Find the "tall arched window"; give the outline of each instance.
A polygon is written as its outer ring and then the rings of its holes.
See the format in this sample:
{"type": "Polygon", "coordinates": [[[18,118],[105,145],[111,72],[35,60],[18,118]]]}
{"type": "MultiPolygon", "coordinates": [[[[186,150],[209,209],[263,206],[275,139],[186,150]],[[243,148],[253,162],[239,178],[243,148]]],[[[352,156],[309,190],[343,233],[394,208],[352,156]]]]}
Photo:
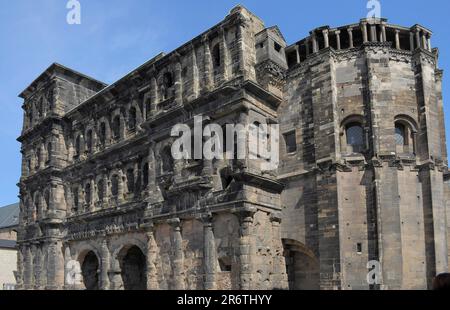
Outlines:
{"type": "Polygon", "coordinates": [[[81,155],[81,135],[79,135],[76,137],[75,144],[75,156],[78,157],[81,155]]]}
{"type": "Polygon", "coordinates": [[[173,76],[172,78],[172,73],[168,72],[166,72],[163,76],[163,100],[169,99],[172,95],[172,88],[174,85],[173,76]]]}
{"type": "Polygon", "coordinates": [[[106,125],[103,121],[100,125],[99,134],[99,138],[101,146],[104,147],[106,143],[106,125]]]}
{"type": "Polygon", "coordinates": [[[161,155],[162,161],[162,171],[165,172],[169,172],[173,171],[174,161],[173,163],[173,158],[171,152],[171,148],[168,146],[166,146],[163,150],[161,155]]]}
{"type": "Polygon", "coordinates": [[[132,169],[128,169],[126,174],[127,176],[127,185],[128,191],[129,193],[133,193],[135,189],[135,183],[134,174],[134,170],[132,169]]]}
{"type": "Polygon", "coordinates": [[[132,107],[131,107],[129,111],[128,120],[128,127],[130,130],[134,130],[136,127],[136,108],[132,107]]]}
{"type": "Polygon", "coordinates": [[[44,192],[45,208],[44,208],[45,210],[49,209],[50,205],[50,192],[51,191],[47,190],[44,192]]]}
{"type": "Polygon", "coordinates": [[[120,116],[116,116],[115,118],[114,116],[112,128],[113,136],[114,139],[117,140],[120,138],[120,116]]]}
{"type": "Polygon", "coordinates": [[[97,193],[98,199],[101,203],[103,201],[104,197],[104,183],[102,179],[100,179],[97,184],[97,193]]]}
{"type": "Polygon", "coordinates": [[[119,182],[119,176],[117,175],[113,175],[111,181],[111,192],[112,196],[116,197],[118,196],[119,182]]]}
{"type": "Polygon", "coordinates": [[[51,157],[52,153],[52,146],[51,142],[48,142],[47,147],[47,157],[46,164],[49,164],[50,162],[51,157]]]}
{"type": "Polygon", "coordinates": [[[407,116],[397,116],[395,123],[395,130],[394,134],[396,146],[396,152],[400,154],[410,154],[410,155],[415,153],[415,138],[416,128],[414,120],[407,116]]]}
{"type": "Polygon", "coordinates": [[[90,183],[87,183],[85,186],[85,201],[86,205],[90,206],[92,201],[91,198],[91,187],[90,183]]]}
{"type": "Polygon", "coordinates": [[[395,126],[395,137],[396,145],[403,146],[408,145],[408,140],[406,134],[406,126],[400,123],[396,123],[395,126]]]}
{"type": "Polygon", "coordinates": [[[92,130],[89,130],[86,134],[86,143],[87,151],[88,153],[92,153],[93,149],[93,134],[92,130]]]}
{"type": "Polygon", "coordinates": [[[362,152],[364,148],[364,130],[360,122],[351,122],[345,126],[345,132],[347,148],[347,151],[354,152],[362,152]]]}
{"type": "Polygon", "coordinates": [[[74,187],[72,191],[73,195],[73,212],[77,212],[79,209],[79,191],[78,187],[74,187]]]}
{"type": "Polygon", "coordinates": [[[214,68],[217,68],[221,66],[221,55],[220,48],[219,44],[217,44],[213,47],[212,52],[213,64],[214,68]]]}
{"type": "Polygon", "coordinates": [[[146,162],[143,166],[142,177],[143,175],[143,187],[146,188],[148,186],[149,182],[149,164],[147,163],[146,162]]]}

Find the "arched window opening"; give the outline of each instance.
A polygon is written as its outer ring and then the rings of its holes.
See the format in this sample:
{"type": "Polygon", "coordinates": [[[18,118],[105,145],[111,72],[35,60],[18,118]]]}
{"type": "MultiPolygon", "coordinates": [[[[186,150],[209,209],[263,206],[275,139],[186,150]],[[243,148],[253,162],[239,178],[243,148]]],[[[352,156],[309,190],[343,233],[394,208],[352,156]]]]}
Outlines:
{"type": "Polygon", "coordinates": [[[100,143],[102,147],[104,147],[106,143],[106,125],[103,121],[100,125],[99,136],[100,143]]]}
{"type": "Polygon", "coordinates": [[[104,184],[103,180],[99,180],[97,186],[97,193],[98,199],[101,203],[104,199],[104,184]]]}
{"type": "Polygon", "coordinates": [[[52,145],[50,141],[47,145],[47,157],[46,164],[48,165],[50,163],[52,152],[52,145]]]}
{"type": "Polygon", "coordinates": [[[87,206],[91,205],[91,186],[88,182],[85,186],[85,202],[87,206]]]}
{"type": "Polygon", "coordinates": [[[49,209],[50,205],[50,194],[49,190],[47,190],[44,192],[45,208],[44,207],[45,210],[49,209]]]}
{"type": "Polygon", "coordinates": [[[173,163],[173,158],[172,156],[170,147],[165,147],[161,155],[162,161],[162,172],[166,172],[165,173],[173,171],[174,161],[173,163]]]}
{"type": "Polygon", "coordinates": [[[81,154],[81,135],[79,135],[76,137],[75,144],[75,157],[79,157],[81,154]]]}
{"type": "Polygon", "coordinates": [[[113,120],[113,127],[112,125],[113,137],[116,141],[117,140],[120,138],[120,116],[116,116],[113,120]]]}
{"type": "Polygon", "coordinates": [[[79,208],[79,191],[77,187],[74,187],[72,193],[73,191],[73,212],[78,212],[79,208]]]}
{"type": "Polygon", "coordinates": [[[408,140],[406,136],[406,129],[404,125],[399,123],[396,123],[395,128],[395,137],[396,145],[403,146],[408,145],[408,140]]]}
{"type": "Polygon", "coordinates": [[[143,187],[146,188],[148,186],[149,182],[149,164],[147,163],[145,163],[143,167],[142,176],[143,174],[143,187]]]}
{"type": "Polygon", "coordinates": [[[213,58],[213,62],[214,68],[219,68],[221,65],[221,55],[220,48],[219,44],[217,44],[213,47],[212,54],[213,58]]]}
{"type": "Polygon", "coordinates": [[[415,131],[413,130],[413,126],[410,122],[402,120],[395,121],[395,132],[394,134],[396,146],[396,152],[399,154],[415,154],[415,131]]]}
{"type": "Polygon", "coordinates": [[[132,107],[131,107],[129,111],[128,122],[128,126],[129,130],[135,130],[136,126],[136,108],[132,107]]]}
{"type": "Polygon", "coordinates": [[[92,153],[93,149],[93,135],[92,130],[89,130],[86,135],[86,141],[87,151],[88,153],[92,153]]]}
{"type": "Polygon", "coordinates": [[[118,195],[119,183],[119,179],[118,175],[114,175],[112,178],[111,183],[111,192],[112,196],[117,197],[118,195]]]}
{"type": "Polygon", "coordinates": [[[362,152],[364,148],[364,130],[361,124],[356,122],[354,122],[346,125],[345,130],[346,137],[347,151],[352,152],[362,152]]]}
{"type": "Polygon", "coordinates": [[[99,290],[99,276],[98,278],[100,264],[98,258],[94,252],[90,251],[85,257],[82,264],[81,269],[83,278],[83,282],[85,286],[86,290],[99,290]]]}
{"type": "Polygon", "coordinates": [[[172,75],[170,72],[166,72],[163,76],[163,100],[169,99],[172,95],[172,91],[171,90],[174,85],[174,83],[172,75]]]}
{"type": "Polygon", "coordinates": [[[127,176],[127,183],[128,193],[133,193],[135,189],[135,183],[134,170],[132,169],[128,169],[126,174],[127,176]]]}

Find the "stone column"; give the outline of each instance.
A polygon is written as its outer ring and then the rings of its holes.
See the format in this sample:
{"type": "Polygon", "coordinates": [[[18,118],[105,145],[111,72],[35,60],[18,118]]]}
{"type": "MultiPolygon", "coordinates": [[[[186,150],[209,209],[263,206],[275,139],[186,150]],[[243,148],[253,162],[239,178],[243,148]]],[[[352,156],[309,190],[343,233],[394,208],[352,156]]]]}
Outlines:
{"type": "Polygon", "coordinates": [[[309,43],[310,41],[308,37],[307,40],[306,38],[304,45],[305,43],[306,56],[309,56],[310,52],[309,43]]]}
{"type": "Polygon", "coordinates": [[[415,31],[416,44],[417,48],[421,48],[420,32],[420,30],[418,27],[415,31]]]}
{"type": "Polygon", "coordinates": [[[335,32],[337,45],[337,50],[341,50],[341,45],[340,34],[340,30],[336,30],[335,32]]]}
{"type": "Polygon", "coordinates": [[[412,32],[410,32],[410,50],[413,51],[414,51],[414,33],[412,32]]]}
{"type": "Polygon", "coordinates": [[[399,35],[400,31],[399,29],[395,29],[395,39],[396,49],[400,49],[401,48],[400,45],[400,40],[399,35]]]}
{"type": "Polygon", "coordinates": [[[431,34],[429,32],[427,35],[427,43],[428,51],[431,52],[432,52],[431,38],[431,34]]]}
{"type": "Polygon", "coordinates": [[[386,30],[386,26],[385,23],[381,23],[381,30],[382,38],[379,40],[382,42],[386,42],[387,40],[386,30]]]}
{"type": "Polygon", "coordinates": [[[118,177],[118,188],[117,201],[120,205],[123,201],[124,203],[124,175],[122,171],[122,168],[120,168],[117,173],[118,177]]]}
{"type": "Polygon", "coordinates": [[[349,38],[349,48],[354,48],[353,35],[353,28],[351,27],[347,29],[348,34],[349,38]]]}
{"type": "Polygon", "coordinates": [[[33,270],[33,259],[31,247],[29,244],[25,244],[24,247],[24,253],[25,251],[24,260],[24,264],[25,268],[24,273],[24,288],[30,290],[28,289],[33,289],[34,282],[33,279],[33,275],[34,271],[33,270]]]}
{"type": "Polygon", "coordinates": [[[101,252],[100,281],[100,289],[103,290],[108,290],[110,287],[109,277],[110,263],[110,253],[108,245],[108,242],[105,236],[102,242],[101,248],[101,252]]]}
{"type": "Polygon", "coordinates": [[[244,31],[244,27],[246,22],[244,16],[241,15],[239,23],[237,27],[237,40],[236,44],[238,49],[239,63],[239,73],[243,75],[244,75],[244,80],[247,76],[245,60],[245,52],[244,31]]]}
{"type": "Polygon", "coordinates": [[[312,32],[311,37],[312,41],[313,53],[317,53],[318,51],[317,40],[315,32],[312,32]]]}
{"type": "Polygon", "coordinates": [[[91,189],[90,196],[90,200],[89,211],[93,212],[94,210],[95,212],[95,205],[96,201],[94,201],[95,199],[95,194],[96,188],[95,184],[94,177],[91,177],[90,184],[91,189]]]}
{"type": "Polygon", "coordinates": [[[109,206],[110,198],[110,194],[108,182],[109,184],[109,182],[107,174],[107,171],[103,171],[103,190],[102,188],[103,194],[103,199],[102,208],[106,208],[109,206]]]}
{"type": "Polygon", "coordinates": [[[207,290],[216,290],[216,283],[217,261],[217,256],[215,243],[215,239],[213,230],[212,215],[202,216],[203,225],[204,239],[204,267],[205,279],[204,288],[207,290]]]}
{"type": "Polygon", "coordinates": [[[286,266],[284,254],[284,250],[283,245],[281,239],[281,232],[280,228],[281,220],[281,214],[274,214],[270,217],[272,225],[272,237],[273,259],[273,268],[272,287],[275,289],[288,289],[288,280],[286,270],[286,266]]]}
{"type": "Polygon", "coordinates": [[[328,37],[329,32],[328,29],[326,29],[322,31],[324,40],[324,47],[327,48],[329,47],[329,35],[328,37]]]}
{"type": "Polygon", "coordinates": [[[296,63],[299,64],[300,62],[300,58],[299,49],[298,45],[295,46],[296,56],[296,63]]]}
{"type": "Polygon", "coordinates": [[[204,90],[208,91],[212,90],[213,86],[213,76],[212,78],[213,68],[212,59],[210,50],[209,41],[208,37],[205,35],[204,37],[203,35],[204,56],[204,78],[205,88],[204,90]]]}
{"type": "Polygon", "coordinates": [[[426,34],[424,31],[422,34],[422,47],[427,50],[428,50],[427,43],[426,34]]]}
{"type": "Polygon", "coordinates": [[[193,100],[199,97],[199,72],[197,62],[197,57],[195,47],[191,42],[191,51],[192,71],[191,69],[192,75],[191,77],[192,81],[192,87],[190,100],[193,100]]]}
{"type": "Polygon", "coordinates": [[[168,221],[168,222],[172,227],[173,231],[172,236],[173,262],[173,281],[174,285],[173,289],[178,290],[185,290],[185,281],[184,262],[183,243],[181,231],[181,223],[180,219],[176,218],[168,221]]]}
{"type": "Polygon", "coordinates": [[[24,261],[24,257],[22,251],[23,251],[23,247],[19,245],[19,247],[17,253],[17,263],[16,267],[17,271],[16,276],[16,288],[19,290],[24,289],[24,284],[23,279],[24,274],[23,273],[24,261]]]}
{"type": "Polygon", "coordinates": [[[33,245],[33,252],[35,253],[34,266],[34,272],[35,278],[34,289],[37,290],[41,290],[43,287],[42,279],[43,277],[43,272],[45,272],[45,270],[43,270],[43,258],[42,251],[39,245],[39,243],[35,244],[37,245],[33,245]]]}
{"type": "Polygon", "coordinates": [[[156,79],[156,74],[157,74],[156,70],[152,70],[151,73],[150,90],[150,102],[151,100],[150,109],[151,115],[157,110],[157,106],[159,101],[157,80],[156,79]]]}
{"type": "Polygon", "coordinates": [[[48,278],[46,289],[51,290],[56,290],[61,288],[64,284],[64,267],[63,263],[64,259],[62,256],[62,245],[61,241],[55,238],[53,238],[48,241],[48,255],[47,276],[47,280],[48,278]]]}
{"type": "Polygon", "coordinates": [[[255,255],[253,245],[253,240],[251,240],[255,238],[253,231],[253,224],[254,216],[256,210],[250,211],[242,211],[238,214],[240,222],[240,231],[239,250],[240,272],[240,280],[241,290],[251,290],[254,285],[254,275],[253,273],[255,261],[255,255]]]}
{"type": "Polygon", "coordinates": [[[154,228],[152,224],[151,226],[147,228],[146,237],[147,235],[147,249],[146,247],[147,253],[146,257],[147,273],[147,290],[159,290],[158,275],[156,266],[157,254],[157,245],[154,236],[154,228]]]}
{"type": "Polygon", "coordinates": [[[174,86],[175,92],[175,103],[176,105],[180,105],[183,103],[183,99],[182,82],[182,72],[181,63],[177,60],[176,65],[175,63],[175,68],[174,72],[175,76],[175,82],[174,86]]]}
{"type": "Polygon", "coordinates": [[[363,43],[367,43],[368,41],[367,24],[367,22],[363,21],[361,24],[361,28],[363,39],[363,43]]]}
{"type": "Polygon", "coordinates": [[[377,42],[378,40],[377,41],[376,25],[370,25],[370,41],[373,42],[377,42]]]}

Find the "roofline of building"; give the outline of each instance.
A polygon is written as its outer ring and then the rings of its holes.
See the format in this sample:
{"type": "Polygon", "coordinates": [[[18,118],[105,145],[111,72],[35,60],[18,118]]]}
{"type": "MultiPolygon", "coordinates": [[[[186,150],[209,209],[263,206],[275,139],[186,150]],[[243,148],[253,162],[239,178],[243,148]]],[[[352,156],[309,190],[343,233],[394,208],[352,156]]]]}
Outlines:
{"type": "Polygon", "coordinates": [[[73,69],[67,67],[58,63],[54,62],[42,73],[34,80],[30,84],[30,85],[23,90],[18,96],[23,99],[25,99],[33,92],[34,92],[38,82],[45,78],[45,76],[50,76],[55,73],[55,69],[61,69],[65,71],[69,72],[74,75],[93,82],[97,84],[101,87],[105,87],[108,85],[107,84],[85,74],[79,72],[73,69]]]}

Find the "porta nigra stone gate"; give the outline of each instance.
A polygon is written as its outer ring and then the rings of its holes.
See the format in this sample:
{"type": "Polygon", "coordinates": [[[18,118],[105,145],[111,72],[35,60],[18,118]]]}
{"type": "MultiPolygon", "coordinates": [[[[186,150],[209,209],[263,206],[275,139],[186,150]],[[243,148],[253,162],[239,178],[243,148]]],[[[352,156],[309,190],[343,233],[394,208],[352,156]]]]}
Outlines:
{"type": "Polygon", "coordinates": [[[288,46],[278,27],[266,27],[261,19],[239,5],[223,21],[169,54],[160,54],[110,86],[58,64],[53,64],[22,92],[24,116],[23,131],[19,139],[23,158],[20,184],[20,219],[17,281],[19,289],[392,289],[428,289],[435,274],[448,270],[450,208],[450,182],[448,178],[442,95],[442,71],[437,68],[438,49],[431,47],[431,31],[419,25],[408,28],[389,24],[386,19],[368,20],[337,28],[321,27],[313,30],[308,37],[288,46]],[[208,124],[280,124],[280,163],[276,171],[261,170],[263,159],[175,160],[171,155],[171,128],[181,122],[192,127],[195,115],[202,115],[208,124]],[[379,261],[378,284],[367,282],[368,261],[379,261]]]}

